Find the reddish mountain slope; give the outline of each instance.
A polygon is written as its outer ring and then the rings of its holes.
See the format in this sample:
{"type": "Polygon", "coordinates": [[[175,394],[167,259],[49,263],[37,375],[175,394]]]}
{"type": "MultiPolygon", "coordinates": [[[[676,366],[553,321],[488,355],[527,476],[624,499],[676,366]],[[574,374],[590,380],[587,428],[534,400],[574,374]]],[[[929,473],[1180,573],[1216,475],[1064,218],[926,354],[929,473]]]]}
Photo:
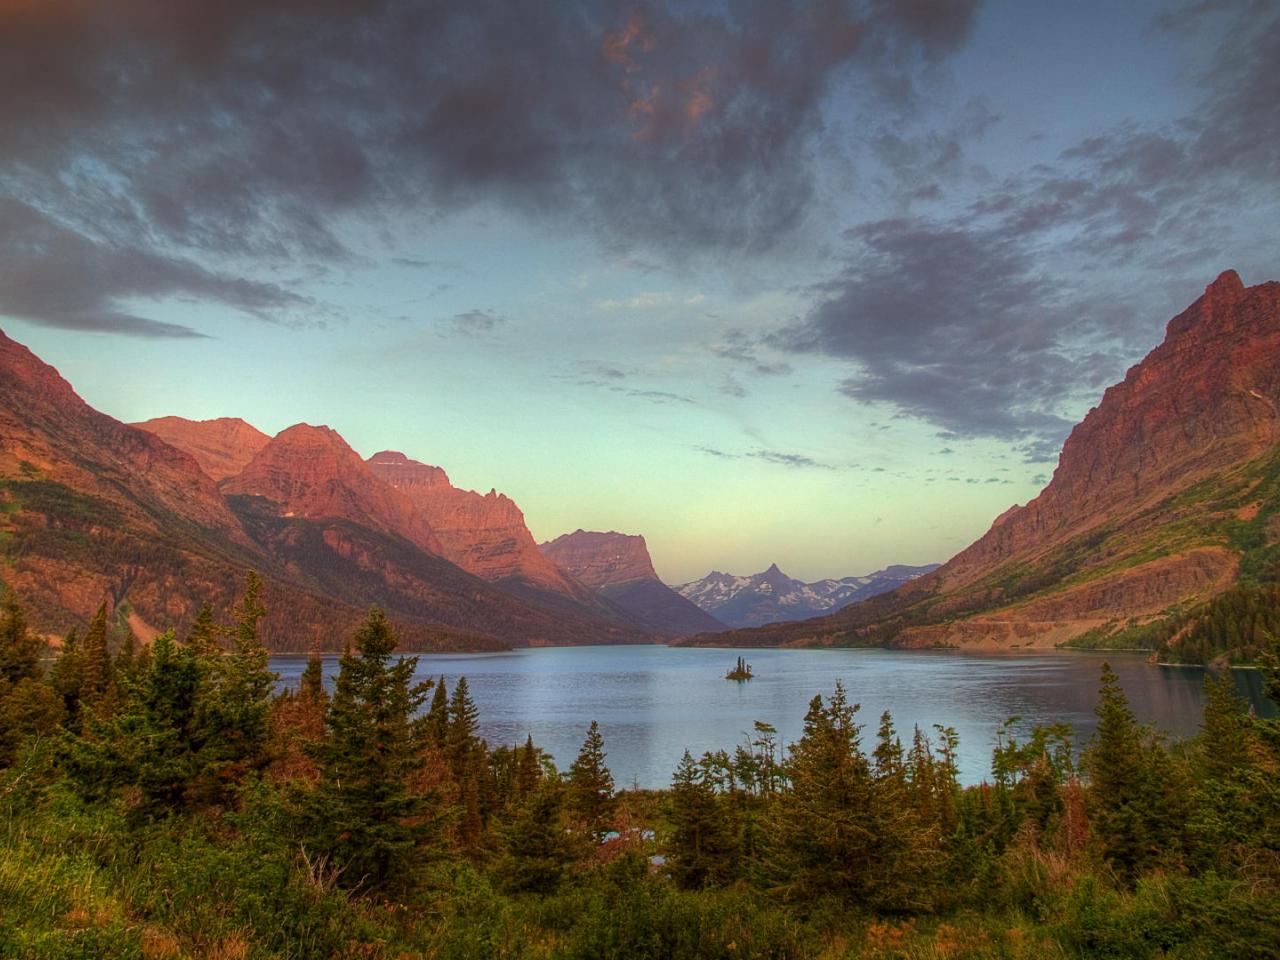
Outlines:
{"type": "Polygon", "coordinates": [[[502,581],[516,576],[540,587],[571,596],[580,596],[585,591],[540,553],[517,505],[507,497],[492,490],[486,495],[453,487],[443,469],[421,463],[395,451],[382,451],[366,461],[373,474],[408,497],[431,526],[442,546],[442,555],[460,567],[488,581],[502,581]]]}
{"type": "Polygon", "coordinates": [[[559,566],[615,604],[669,636],[682,636],[724,629],[723,624],[661,582],[655,572],[643,537],[610,532],[591,532],[579,530],[539,545],[539,549],[559,566]]]}
{"type": "Polygon", "coordinates": [[[1041,646],[1071,641],[1087,634],[1100,638],[1214,596],[1239,581],[1272,575],[1280,566],[1280,285],[1270,282],[1246,288],[1232,270],[1207,287],[1204,295],[1169,323],[1164,341],[1111,388],[1067,438],[1051,483],[1033,501],[999,516],[988,533],[936,571],[896,591],[818,620],[709,637],[708,642],[777,644],[806,642],[928,645],[1041,646]]]}
{"type": "Polygon", "coordinates": [[[259,451],[239,474],[223,482],[222,489],[228,495],[257,495],[277,505],[281,516],[308,519],[340,519],[383,533],[402,536],[421,549],[442,556],[444,547],[408,497],[381,481],[337,432],[325,426],[298,424],[281,432],[259,451]]]}
{"type": "Polygon", "coordinates": [[[173,446],[190,454],[212,479],[220,481],[239,474],[259,451],[269,443],[271,438],[240,418],[222,418],[200,421],[194,421],[174,416],[166,416],[132,425],[154,434],[173,446]]]}
{"type": "Polygon", "coordinates": [[[54,635],[86,622],[103,599],[145,640],[167,626],[185,630],[204,600],[223,610],[233,603],[246,570],[257,569],[264,578],[268,611],[263,637],[274,650],[303,651],[316,642],[337,650],[375,602],[396,617],[406,649],[481,649],[529,643],[625,642],[646,639],[645,634],[579,608],[561,611],[512,597],[428,551],[441,546],[407,497],[378,480],[341,438],[328,429],[298,426],[260,448],[240,474],[218,487],[193,457],[147,431],[124,425],[88,407],[54,369],[0,333],[0,580],[18,590],[37,629],[54,635]]]}

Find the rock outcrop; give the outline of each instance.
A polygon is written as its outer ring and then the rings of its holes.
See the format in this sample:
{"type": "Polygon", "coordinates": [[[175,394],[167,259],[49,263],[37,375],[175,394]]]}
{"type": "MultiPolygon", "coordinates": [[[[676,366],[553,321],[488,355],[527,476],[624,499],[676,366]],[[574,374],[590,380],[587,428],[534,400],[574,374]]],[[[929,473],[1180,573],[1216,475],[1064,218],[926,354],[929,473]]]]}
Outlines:
{"type": "Polygon", "coordinates": [[[548,557],[579,580],[595,589],[642,579],[658,579],[643,536],[608,532],[585,531],[580,529],[539,545],[539,549],[548,557]]]}
{"type": "Polygon", "coordinates": [[[258,452],[269,443],[272,438],[240,418],[223,418],[195,421],[175,416],[165,416],[132,425],[160,437],[171,445],[190,454],[213,480],[220,481],[239,474],[258,452]]]}
{"type": "Polygon", "coordinates": [[[724,629],[724,624],[671,589],[657,577],[643,536],[610,532],[589,532],[581,529],[538,546],[542,553],[556,564],[618,606],[665,634],[676,637],[724,629]]]}

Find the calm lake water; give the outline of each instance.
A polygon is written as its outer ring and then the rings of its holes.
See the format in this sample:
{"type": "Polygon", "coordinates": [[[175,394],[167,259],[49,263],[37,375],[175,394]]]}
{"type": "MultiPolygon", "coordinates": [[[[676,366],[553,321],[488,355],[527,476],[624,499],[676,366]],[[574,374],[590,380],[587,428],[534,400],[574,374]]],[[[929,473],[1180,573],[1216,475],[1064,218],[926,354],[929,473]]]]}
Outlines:
{"type": "MultiPolygon", "coordinates": [[[[1195,734],[1201,717],[1204,670],[1154,667],[1131,654],[1057,653],[1038,655],[986,655],[936,651],[838,650],[735,650],[632,645],[525,649],[495,654],[419,655],[418,676],[445,676],[450,688],[464,674],[480,712],[480,731],[491,745],[523,743],[528,734],[566,770],[576,756],[590,721],[599,720],[610,765],[617,786],[665,787],[685,748],[696,755],[745,743],[756,719],[772,724],[785,744],[799,737],[806,708],[813,694],[829,695],[837,679],[843,681],[851,701],[860,703],[866,750],[870,751],[881,711],[890,710],[903,741],[908,743],[914,724],[932,734],[932,724],[952,725],[960,735],[960,773],[965,784],[987,779],[996,728],[1010,717],[1022,717],[1024,725],[1065,721],[1072,725],[1081,744],[1093,731],[1096,692],[1102,661],[1109,658],[1138,718],[1178,737],[1195,734]],[[752,664],[756,678],[740,685],[722,678],[740,653],[752,664]]],[[[1232,671],[1238,687],[1260,713],[1274,714],[1274,708],[1263,696],[1257,671],[1232,671]]],[[[284,684],[295,687],[307,660],[280,655],[270,662],[284,684]]],[[[325,672],[330,681],[337,671],[338,657],[326,657],[325,672]]]]}

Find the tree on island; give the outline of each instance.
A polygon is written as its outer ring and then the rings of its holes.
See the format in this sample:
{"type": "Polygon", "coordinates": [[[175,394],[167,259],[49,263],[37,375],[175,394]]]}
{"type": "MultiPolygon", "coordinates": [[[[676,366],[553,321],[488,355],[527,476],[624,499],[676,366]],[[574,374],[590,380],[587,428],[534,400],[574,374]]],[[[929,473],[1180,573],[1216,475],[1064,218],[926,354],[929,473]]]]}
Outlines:
{"type": "Polygon", "coordinates": [[[752,679],[753,673],[750,664],[746,663],[744,657],[739,656],[734,668],[726,674],[726,679],[735,681],[742,682],[752,679]]]}

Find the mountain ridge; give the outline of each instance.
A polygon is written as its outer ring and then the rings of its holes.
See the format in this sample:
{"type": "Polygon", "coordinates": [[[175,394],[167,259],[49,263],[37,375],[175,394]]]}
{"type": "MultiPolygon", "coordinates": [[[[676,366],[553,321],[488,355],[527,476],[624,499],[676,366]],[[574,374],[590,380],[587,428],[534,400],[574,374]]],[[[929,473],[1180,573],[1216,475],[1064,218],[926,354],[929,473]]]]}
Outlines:
{"type": "Polygon", "coordinates": [[[1237,584],[1276,574],[1280,562],[1280,318],[1280,283],[1271,281],[1246,288],[1235,271],[1224,271],[1195,302],[1168,322],[1164,340],[1111,387],[1068,436],[1051,480],[1036,498],[999,515],[985,534],[935,571],[894,591],[815,620],[692,639],[696,642],[754,645],[814,644],[976,647],[998,649],[1054,646],[1090,638],[1094,643],[1206,601],[1237,584]]]}

